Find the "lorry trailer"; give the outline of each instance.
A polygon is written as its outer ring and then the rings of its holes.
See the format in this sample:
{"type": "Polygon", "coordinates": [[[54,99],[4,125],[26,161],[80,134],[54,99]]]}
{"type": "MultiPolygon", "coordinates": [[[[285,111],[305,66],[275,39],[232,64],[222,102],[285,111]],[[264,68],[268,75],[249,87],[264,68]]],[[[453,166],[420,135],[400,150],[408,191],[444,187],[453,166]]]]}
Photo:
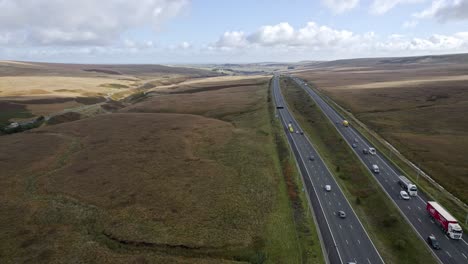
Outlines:
{"type": "Polygon", "coordinates": [[[435,222],[436,224],[440,226],[443,231],[452,239],[456,239],[458,240],[462,238],[462,229],[455,218],[439,204],[434,201],[428,201],[427,204],[426,209],[430,216],[435,222]]]}

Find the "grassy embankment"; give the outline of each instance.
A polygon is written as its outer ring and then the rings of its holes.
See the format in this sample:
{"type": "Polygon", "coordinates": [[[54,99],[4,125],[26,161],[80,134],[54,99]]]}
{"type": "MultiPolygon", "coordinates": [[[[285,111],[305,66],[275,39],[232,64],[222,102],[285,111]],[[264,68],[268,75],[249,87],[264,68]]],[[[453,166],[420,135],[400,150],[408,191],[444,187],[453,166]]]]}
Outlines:
{"type": "MultiPolygon", "coordinates": [[[[438,186],[428,179],[420,175],[416,169],[408,164],[406,158],[400,154],[396,153],[386,144],[384,139],[377,133],[371,129],[358,118],[350,112],[346,110],[340,105],[344,103],[341,99],[338,103],[331,99],[316,88],[314,84],[308,81],[310,87],[311,87],[322,96],[322,98],[328,102],[330,106],[351,121],[354,128],[356,129],[389,160],[414,182],[418,185],[419,189],[423,190],[428,196],[442,204],[446,209],[458,219],[465,230],[468,230],[468,225],[463,221],[468,213],[468,210],[463,203],[456,199],[445,190],[439,188],[438,186]]],[[[444,176],[443,183],[451,189],[455,188],[464,192],[466,192],[462,185],[456,184],[458,181],[451,182],[450,177],[444,176]]],[[[393,142],[397,149],[406,149],[409,147],[399,140],[398,140],[393,142]]],[[[410,151],[405,151],[404,155],[412,155],[410,151]]],[[[423,151],[430,155],[434,151],[423,151]]],[[[407,125],[403,126],[407,128],[412,127],[407,125]]],[[[462,193],[457,192],[458,194],[462,195],[462,193]]],[[[432,144],[428,143],[428,147],[432,144]]],[[[408,120],[408,117],[403,118],[408,120]]]]}
{"type": "Polygon", "coordinates": [[[301,124],[327,164],[332,170],[337,180],[358,216],[368,232],[382,256],[387,263],[436,263],[428,250],[419,239],[416,234],[400,215],[395,206],[382,191],[373,177],[355,155],[320,109],[306,93],[289,79],[282,78],[281,83],[282,89],[289,105],[295,116],[301,124]]]}

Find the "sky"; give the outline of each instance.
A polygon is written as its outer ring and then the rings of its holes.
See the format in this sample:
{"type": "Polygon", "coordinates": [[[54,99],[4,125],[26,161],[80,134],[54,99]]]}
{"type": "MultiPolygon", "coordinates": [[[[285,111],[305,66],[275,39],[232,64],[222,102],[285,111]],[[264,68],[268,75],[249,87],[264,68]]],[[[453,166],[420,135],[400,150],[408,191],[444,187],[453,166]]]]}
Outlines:
{"type": "Polygon", "coordinates": [[[11,60],[86,63],[159,63],[165,64],[287,62],[342,59],[364,57],[413,56],[420,55],[461,53],[468,52],[468,0],[254,0],[216,0],[99,0],[0,0],[0,60],[11,60]]]}

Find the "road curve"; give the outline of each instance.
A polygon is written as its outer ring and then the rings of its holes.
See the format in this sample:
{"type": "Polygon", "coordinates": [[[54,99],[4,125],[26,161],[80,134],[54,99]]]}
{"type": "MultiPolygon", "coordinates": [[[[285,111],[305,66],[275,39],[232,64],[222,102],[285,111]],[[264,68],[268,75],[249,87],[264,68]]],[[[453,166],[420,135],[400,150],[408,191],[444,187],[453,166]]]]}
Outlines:
{"type": "Polygon", "coordinates": [[[299,133],[292,133],[287,129],[289,122],[293,127],[294,131],[303,131],[290,112],[282,95],[280,88],[278,76],[274,76],[272,83],[272,88],[274,99],[277,109],[277,115],[283,125],[287,138],[298,164],[304,183],[310,204],[316,219],[326,253],[330,263],[345,263],[353,261],[359,263],[366,263],[371,264],[384,262],[344,195],[320,156],[316,151],[306,135],[299,133]],[[336,213],[341,210],[347,214],[345,219],[340,218],[336,213]],[[331,192],[324,191],[325,185],[331,185],[331,192]],[[314,160],[309,160],[310,155],[314,157],[314,160]]]}
{"type": "Polygon", "coordinates": [[[464,264],[468,263],[468,243],[464,240],[453,240],[449,238],[444,233],[430,218],[425,208],[428,200],[428,196],[422,192],[418,190],[418,196],[409,200],[401,200],[398,193],[402,190],[398,184],[398,175],[405,175],[387,159],[377,151],[377,155],[365,155],[361,149],[372,147],[370,143],[355,129],[351,126],[347,127],[342,126],[343,117],[338,113],[312,89],[301,79],[293,77],[296,83],[307,92],[322,110],[345,140],[350,147],[357,140],[357,148],[352,148],[354,152],[368,169],[372,172],[370,168],[375,163],[380,169],[380,174],[373,174],[380,185],[387,195],[396,205],[404,217],[411,225],[425,243],[428,236],[432,234],[435,235],[439,242],[441,250],[434,250],[430,248],[441,263],[448,264],[464,264]]]}

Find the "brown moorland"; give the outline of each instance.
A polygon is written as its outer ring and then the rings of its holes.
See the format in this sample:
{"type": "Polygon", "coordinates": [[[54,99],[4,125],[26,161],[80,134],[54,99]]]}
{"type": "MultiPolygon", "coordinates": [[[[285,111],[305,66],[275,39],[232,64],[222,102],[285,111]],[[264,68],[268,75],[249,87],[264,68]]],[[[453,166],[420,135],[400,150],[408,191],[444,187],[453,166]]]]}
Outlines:
{"type": "MultiPolygon", "coordinates": [[[[300,251],[291,209],[276,153],[268,107],[268,84],[265,79],[240,87],[234,82],[230,88],[187,94],[176,94],[150,97],[117,113],[98,116],[77,121],[40,128],[23,133],[0,137],[0,144],[7,151],[0,154],[0,185],[12,187],[5,189],[0,206],[0,259],[7,263],[29,262],[40,263],[67,263],[77,261],[93,263],[256,263],[307,259],[307,263],[321,263],[319,249],[306,254],[300,251]]],[[[314,230],[306,229],[307,234],[313,238],[309,245],[319,246],[314,230]]]]}
{"type": "Polygon", "coordinates": [[[7,113],[0,113],[0,128],[14,121],[44,115],[59,113],[63,110],[71,108],[75,111],[81,111],[84,105],[88,105],[91,99],[98,98],[102,101],[106,96],[115,100],[120,100],[134,93],[157,86],[174,84],[188,80],[220,75],[211,71],[197,69],[193,68],[173,67],[158,65],[93,65],[5,61],[0,61],[0,102],[12,102],[16,104],[24,105],[27,110],[18,112],[14,107],[9,109],[7,113]]]}

